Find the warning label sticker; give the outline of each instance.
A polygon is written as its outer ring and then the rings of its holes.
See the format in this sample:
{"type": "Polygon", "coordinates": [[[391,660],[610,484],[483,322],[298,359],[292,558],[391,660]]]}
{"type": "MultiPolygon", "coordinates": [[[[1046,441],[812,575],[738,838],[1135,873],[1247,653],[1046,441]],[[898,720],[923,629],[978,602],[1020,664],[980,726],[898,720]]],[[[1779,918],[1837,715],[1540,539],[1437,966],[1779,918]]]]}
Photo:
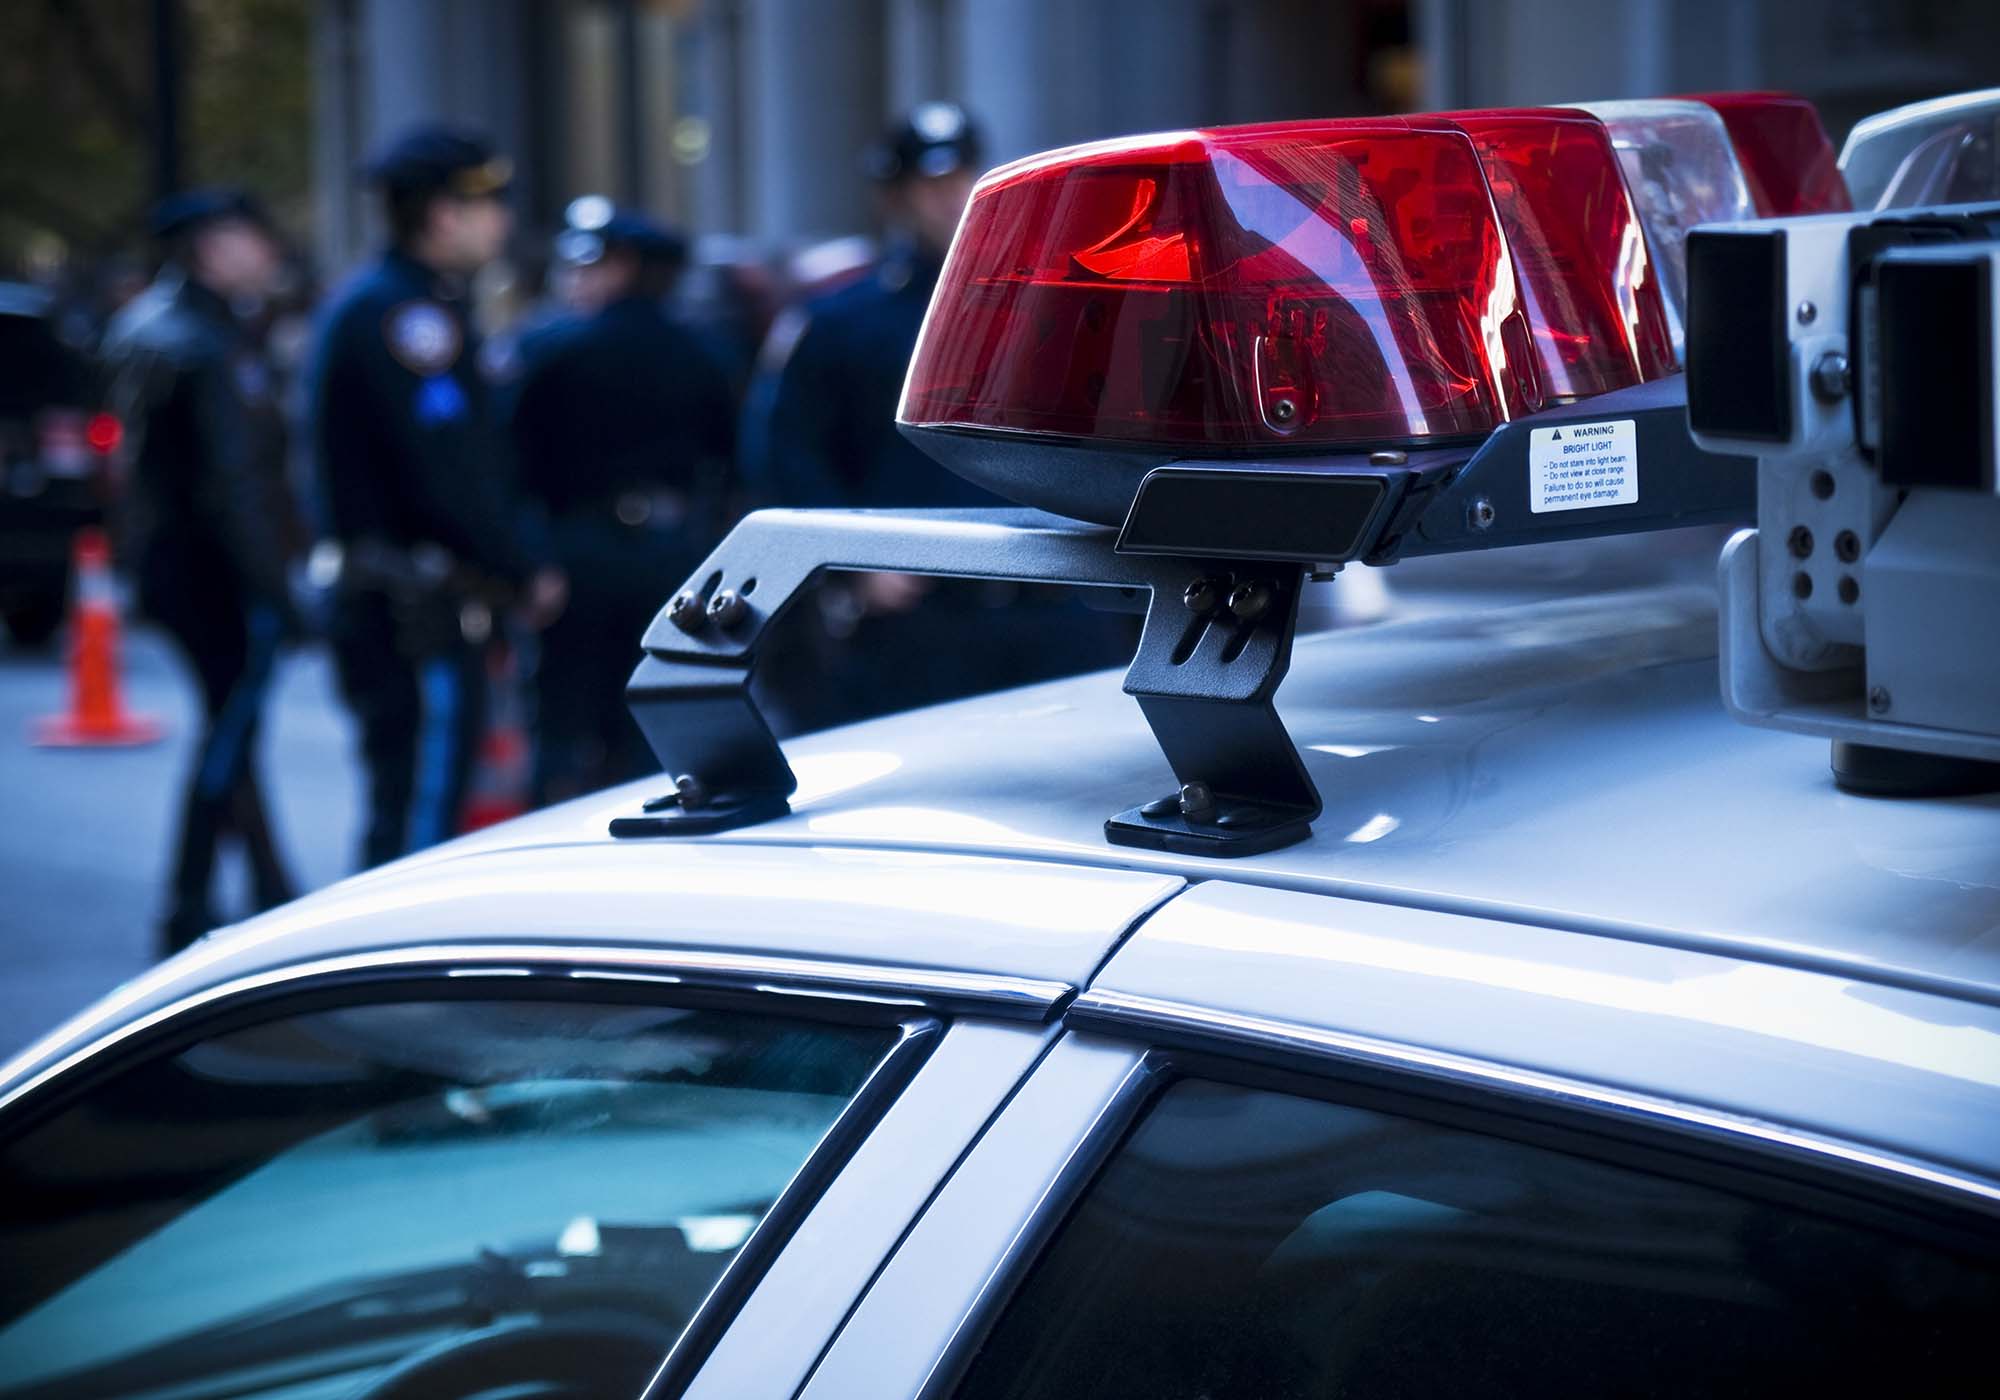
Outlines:
{"type": "Polygon", "coordinates": [[[1635,504],[1639,498],[1635,423],[1634,419],[1564,425],[1530,432],[1529,457],[1531,510],[1536,513],[1635,504]]]}

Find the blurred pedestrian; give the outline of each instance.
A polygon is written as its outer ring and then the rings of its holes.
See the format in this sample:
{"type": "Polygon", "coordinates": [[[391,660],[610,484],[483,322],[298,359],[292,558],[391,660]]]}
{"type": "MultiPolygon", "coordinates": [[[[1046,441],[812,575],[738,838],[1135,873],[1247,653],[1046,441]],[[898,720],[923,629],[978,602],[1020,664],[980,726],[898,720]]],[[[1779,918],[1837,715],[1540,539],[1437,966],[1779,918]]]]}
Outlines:
{"type": "Polygon", "coordinates": [[[530,625],[543,625],[562,609],[565,585],[560,572],[543,564],[525,543],[465,301],[470,277],[501,254],[511,229],[509,162],[475,133],[421,125],[388,144],[370,167],[391,235],[386,251],[339,292],[325,317],[310,377],[308,408],[324,524],[338,550],[338,578],[329,627],[341,688],[358,721],[369,790],[361,863],[371,866],[452,835],[485,719],[484,649],[498,608],[517,605],[530,625]]]}
{"type": "MultiPolygon", "coordinates": [[[[895,507],[994,506],[1002,501],[936,464],[896,429],[895,414],[907,366],[952,238],[982,166],[982,141],[974,121],[956,104],[929,101],[915,107],[867,153],[866,169],[876,186],[888,235],[881,257],[862,275],[778,319],[765,346],[763,379],[752,387],[743,433],[750,486],[762,502],[792,506],[895,507]]],[[[1129,629],[1048,589],[1004,583],[948,582],[897,574],[863,573],[832,579],[818,591],[820,632],[784,639],[766,681],[784,728],[807,729],[1105,665],[1130,656],[1129,629]]]]}
{"type": "Polygon", "coordinates": [[[278,287],[282,246],[261,206],[241,191],[207,188],[163,201],[152,226],[166,256],[157,279],[114,317],[102,345],[114,409],[126,424],[132,467],[118,513],[121,543],[141,611],[164,627],[197,679],[205,721],[184,792],[161,942],[166,953],[184,947],[219,922],[210,895],[218,847],[225,836],[239,838],[247,854],[255,904],[264,909],[291,899],[294,885],[277,851],[256,773],[254,746],[279,642],[298,627],[288,590],[286,543],[295,524],[285,477],[285,432],[269,364],[242,322],[278,287]]]}
{"type": "Polygon", "coordinates": [[[648,751],[624,704],[624,686],[640,656],[640,638],[654,615],[720,536],[730,479],[734,406],[726,374],[688,329],[671,318],[665,302],[687,258],[683,240],[639,214],[607,210],[587,227],[569,227],[556,241],[568,297],[579,313],[528,340],[510,421],[523,490],[545,511],[554,557],[571,583],[567,610],[543,635],[537,678],[536,801],[559,800],[650,770],[648,751]]]}

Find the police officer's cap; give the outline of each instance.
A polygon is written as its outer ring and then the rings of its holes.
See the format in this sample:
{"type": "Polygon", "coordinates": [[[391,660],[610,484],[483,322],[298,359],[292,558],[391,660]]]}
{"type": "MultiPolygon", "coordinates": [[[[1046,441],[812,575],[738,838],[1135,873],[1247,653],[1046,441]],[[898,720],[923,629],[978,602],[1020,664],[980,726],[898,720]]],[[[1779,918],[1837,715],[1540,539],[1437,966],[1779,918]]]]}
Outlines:
{"type": "Polygon", "coordinates": [[[510,160],[496,153],[491,143],[477,133],[441,125],[425,124],[405,130],[381,149],[367,167],[368,178],[392,194],[444,193],[469,198],[501,195],[509,188],[513,172],[510,160]]]}
{"type": "Polygon", "coordinates": [[[179,192],[160,201],[151,212],[148,229],[155,240],[170,241],[184,237],[211,223],[226,221],[245,221],[273,234],[274,227],[267,210],[249,193],[237,187],[208,187],[179,192]]]}
{"type": "Polygon", "coordinates": [[[871,178],[887,184],[912,176],[938,177],[966,168],[977,169],[982,163],[982,142],[978,128],[961,106],[947,102],[925,102],[913,108],[866,153],[864,164],[871,178]]]}
{"type": "Polygon", "coordinates": [[[571,202],[569,225],[556,239],[557,258],[573,266],[590,266],[612,251],[628,250],[645,263],[676,267],[687,260],[687,244],[680,235],[640,213],[616,209],[592,196],[571,202]]]}

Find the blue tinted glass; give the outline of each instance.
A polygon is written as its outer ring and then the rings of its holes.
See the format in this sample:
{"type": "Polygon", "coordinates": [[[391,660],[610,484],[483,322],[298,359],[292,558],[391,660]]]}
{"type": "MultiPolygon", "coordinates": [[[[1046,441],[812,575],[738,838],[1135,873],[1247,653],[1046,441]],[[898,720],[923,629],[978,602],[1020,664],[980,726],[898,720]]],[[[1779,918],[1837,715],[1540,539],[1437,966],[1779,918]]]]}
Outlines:
{"type": "Polygon", "coordinates": [[[1954,1251],[1951,1238],[1916,1240],[1592,1160],[1353,1107],[1190,1080],[1167,1091],[1093,1184],[978,1353],[959,1395],[984,1400],[1303,1400],[1307,1397],[1687,1397],[1723,1394],[1955,1394],[1984,1353],[2000,1291],[1992,1261],[1954,1251]]]}
{"type": "Polygon", "coordinates": [[[473,1396],[490,1373],[554,1386],[588,1376],[587,1394],[637,1395],[727,1263],[890,1047],[893,1031],[656,1006],[460,1001],[385,1004],[300,1015],[216,1038],[118,1077],[0,1150],[0,1397],[263,1396],[473,1396]]]}

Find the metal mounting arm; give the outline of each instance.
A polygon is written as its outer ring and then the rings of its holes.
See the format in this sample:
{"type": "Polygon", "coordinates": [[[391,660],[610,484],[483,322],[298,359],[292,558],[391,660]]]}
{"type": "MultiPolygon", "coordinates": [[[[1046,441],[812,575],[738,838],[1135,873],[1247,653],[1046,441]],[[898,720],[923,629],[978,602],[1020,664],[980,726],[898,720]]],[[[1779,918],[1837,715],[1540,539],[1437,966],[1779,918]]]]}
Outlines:
{"type": "Polygon", "coordinates": [[[646,804],[646,814],[615,819],[613,835],[632,837],[725,830],[785,814],[796,779],[748,689],[760,643],[768,629],[823,570],[865,570],[1109,587],[1147,596],[1144,630],[1123,688],[1136,698],[1180,786],[1177,791],[1106,819],[1106,836],[1113,843],[1218,856],[1254,854],[1302,839],[1321,803],[1272,700],[1289,664],[1303,574],[1297,565],[1118,554],[1116,532],[1018,508],[872,511],[762,511],[741,521],[651,625],[627,693],[633,713],[677,789],[646,804]]]}

